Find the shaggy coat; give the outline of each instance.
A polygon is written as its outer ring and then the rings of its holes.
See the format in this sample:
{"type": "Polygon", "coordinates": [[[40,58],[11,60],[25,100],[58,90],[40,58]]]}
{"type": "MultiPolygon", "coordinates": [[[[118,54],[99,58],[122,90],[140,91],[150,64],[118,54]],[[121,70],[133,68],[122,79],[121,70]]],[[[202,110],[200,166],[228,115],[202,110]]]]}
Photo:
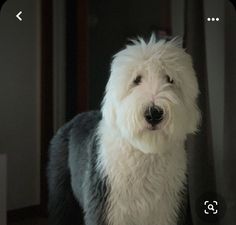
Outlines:
{"type": "Polygon", "coordinates": [[[147,44],[141,39],[128,46],[114,57],[111,69],[111,75],[106,88],[106,92],[101,111],[94,111],[80,114],[59,130],[51,142],[48,170],[50,225],[181,225],[185,224],[186,198],[186,182],[187,160],[185,148],[185,142],[187,134],[196,132],[200,116],[196,101],[198,93],[198,86],[190,56],[185,53],[176,40],[156,42],[154,35],[147,44]],[[159,123],[155,125],[150,125],[144,115],[147,110],[154,105],[162,109],[163,115],[159,123]]]}

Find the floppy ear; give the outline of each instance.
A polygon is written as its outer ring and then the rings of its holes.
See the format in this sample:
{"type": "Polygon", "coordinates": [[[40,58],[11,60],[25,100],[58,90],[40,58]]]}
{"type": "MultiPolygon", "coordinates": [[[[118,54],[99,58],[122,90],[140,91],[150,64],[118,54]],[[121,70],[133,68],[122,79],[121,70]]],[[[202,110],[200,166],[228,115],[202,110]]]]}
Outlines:
{"type": "Polygon", "coordinates": [[[102,103],[102,115],[104,120],[108,126],[114,127],[116,124],[116,115],[115,111],[114,100],[110,91],[109,92],[107,87],[106,89],[106,93],[102,103]]]}
{"type": "Polygon", "coordinates": [[[198,132],[199,130],[199,126],[201,123],[201,114],[200,110],[197,105],[196,102],[193,107],[194,109],[190,115],[190,120],[188,124],[189,126],[189,133],[193,133],[193,134],[198,132]]]}

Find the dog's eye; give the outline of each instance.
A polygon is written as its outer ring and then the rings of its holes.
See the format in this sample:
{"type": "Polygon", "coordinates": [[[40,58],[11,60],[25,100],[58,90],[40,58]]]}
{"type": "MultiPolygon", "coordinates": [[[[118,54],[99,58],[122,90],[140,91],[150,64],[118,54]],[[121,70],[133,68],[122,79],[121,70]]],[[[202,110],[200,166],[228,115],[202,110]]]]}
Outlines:
{"type": "Polygon", "coordinates": [[[168,75],[166,75],[166,79],[168,83],[173,84],[174,82],[174,80],[168,75]]]}
{"type": "Polygon", "coordinates": [[[141,83],[142,77],[141,75],[138,75],[133,82],[135,85],[139,85],[141,83]]]}

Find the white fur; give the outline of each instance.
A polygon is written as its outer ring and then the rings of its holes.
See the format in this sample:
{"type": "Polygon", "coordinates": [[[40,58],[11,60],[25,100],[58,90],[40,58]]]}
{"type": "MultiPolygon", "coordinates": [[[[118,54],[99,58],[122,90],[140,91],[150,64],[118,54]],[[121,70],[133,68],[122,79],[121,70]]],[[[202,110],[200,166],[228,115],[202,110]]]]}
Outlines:
{"type": "Polygon", "coordinates": [[[103,117],[99,127],[98,134],[100,140],[99,167],[104,176],[108,176],[108,180],[111,187],[111,191],[108,197],[107,214],[107,221],[109,225],[173,225],[177,224],[177,218],[181,197],[186,181],[186,156],[184,146],[187,134],[196,132],[200,114],[196,102],[198,94],[198,86],[190,56],[181,48],[178,40],[174,39],[168,42],[162,41],[156,42],[154,34],[147,44],[140,38],[115,55],[111,69],[111,75],[108,82],[102,109],[103,117]],[[156,128],[156,130],[151,130],[144,117],[144,112],[152,103],[164,109],[164,119],[156,128]],[[133,81],[137,75],[143,75],[140,85],[134,86],[133,81]],[[174,80],[173,84],[167,83],[166,74],[174,80]]]}

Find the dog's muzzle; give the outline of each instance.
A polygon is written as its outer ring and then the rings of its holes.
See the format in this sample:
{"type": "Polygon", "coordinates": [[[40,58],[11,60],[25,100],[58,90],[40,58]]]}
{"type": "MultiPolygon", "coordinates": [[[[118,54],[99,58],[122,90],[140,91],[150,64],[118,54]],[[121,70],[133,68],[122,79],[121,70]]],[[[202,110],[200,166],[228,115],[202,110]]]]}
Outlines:
{"type": "Polygon", "coordinates": [[[154,105],[149,107],[148,107],[144,114],[145,120],[153,127],[159,123],[163,120],[163,110],[161,108],[154,105]]]}

